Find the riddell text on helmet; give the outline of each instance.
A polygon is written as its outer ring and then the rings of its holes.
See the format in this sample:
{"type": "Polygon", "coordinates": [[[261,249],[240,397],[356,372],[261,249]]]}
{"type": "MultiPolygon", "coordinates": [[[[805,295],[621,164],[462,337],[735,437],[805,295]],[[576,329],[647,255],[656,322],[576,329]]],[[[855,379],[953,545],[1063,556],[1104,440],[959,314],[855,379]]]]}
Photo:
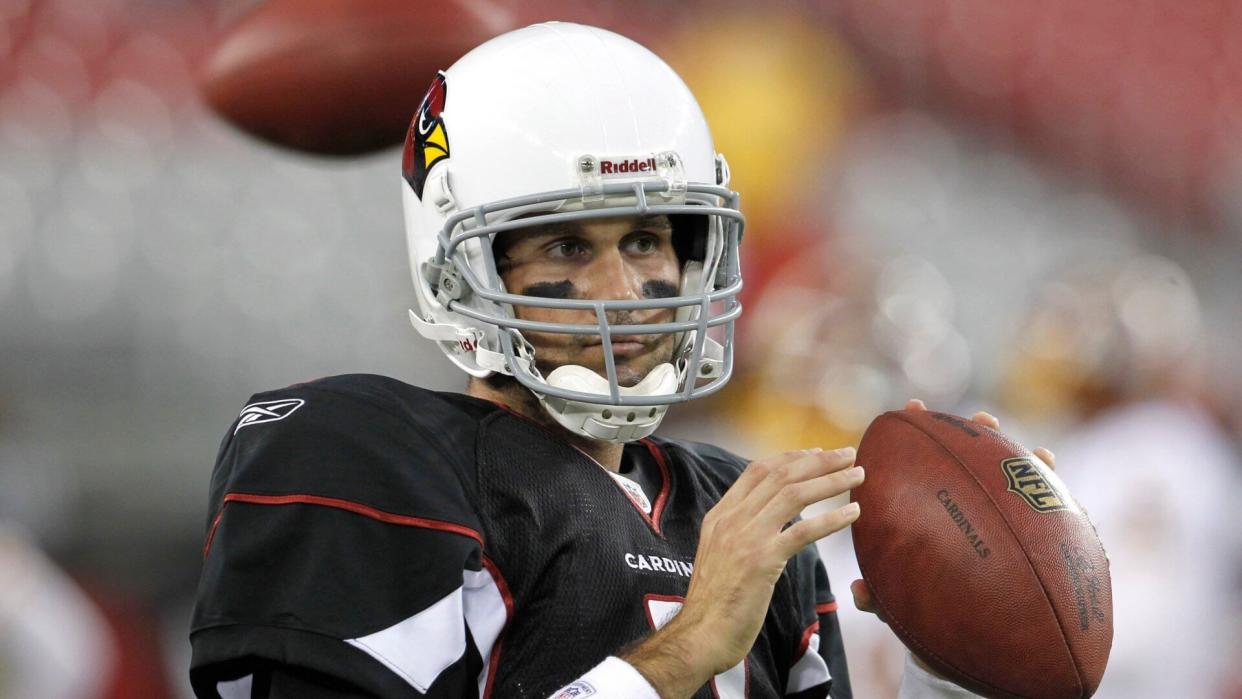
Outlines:
{"type": "Polygon", "coordinates": [[[600,175],[611,175],[656,172],[656,158],[652,156],[644,159],[634,158],[620,160],[600,159],[600,175]]]}

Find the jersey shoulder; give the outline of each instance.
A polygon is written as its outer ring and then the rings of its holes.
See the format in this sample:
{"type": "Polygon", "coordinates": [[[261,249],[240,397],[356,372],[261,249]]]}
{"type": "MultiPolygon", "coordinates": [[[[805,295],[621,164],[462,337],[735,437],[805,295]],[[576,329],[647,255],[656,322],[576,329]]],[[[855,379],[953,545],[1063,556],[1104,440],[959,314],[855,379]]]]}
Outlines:
{"type": "Polygon", "coordinates": [[[307,494],[339,499],[382,510],[455,520],[470,514],[469,500],[473,486],[475,441],[479,420],[499,408],[470,397],[427,390],[384,376],[354,374],[329,377],[253,395],[224,435],[212,480],[212,502],[218,508],[230,492],[275,495],[307,494]]]}
{"type": "Polygon", "coordinates": [[[677,439],[662,438],[652,440],[664,450],[678,455],[689,462],[697,465],[710,475],[721,480],[728,485],[734,482],[745,468],[750,460],[740,456],[718,446],[706,443],[677,439]]]}
{"type": "Polygon", "coordinates": [[[462,687],[473,686],[494,633],[475,628],[467,646],[463,622],[466,607],[483,594],[489,601],[502,599],[484,564],[474,476],[474,445],[479,420],[500,408],[467,397],[428,391],[380,376],[348,374],[256,394],[246,403],[226,434],[213,475],[203,562],[191,628],[191,682],[200,697],[232,696],[220,690],[259,676],[272,667],[297,667],[358,688],[366,696],[462,696],[462,687]]]}

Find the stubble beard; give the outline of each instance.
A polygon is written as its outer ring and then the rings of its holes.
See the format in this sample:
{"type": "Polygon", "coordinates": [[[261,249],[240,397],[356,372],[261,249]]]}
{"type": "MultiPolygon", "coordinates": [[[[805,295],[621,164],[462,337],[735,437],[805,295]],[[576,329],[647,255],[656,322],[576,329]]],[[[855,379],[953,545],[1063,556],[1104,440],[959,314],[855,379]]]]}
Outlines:
{"type": "MultiPolygon", "coordinates": [[[[634,357],[613,357],[618,386],[629,388],[635,386],[648,376],[659,365],[673,361],[674,348],[673,343],[675,337],[671,334],[663,334],[650,344],[648,350],[634,357]]],[[[570,348],[559,348],[557,352],[545,347],[542,358],[540,349],[536,346],[535,355],[535,363],[542,375],[546,377],[561,366],[572,365],[584,366],[607,380],[607,371],[601,344],[594,346],[574,346],[570,348]],[[593,356],[589,359],[583,356],[589,353],[593,356]]]]}

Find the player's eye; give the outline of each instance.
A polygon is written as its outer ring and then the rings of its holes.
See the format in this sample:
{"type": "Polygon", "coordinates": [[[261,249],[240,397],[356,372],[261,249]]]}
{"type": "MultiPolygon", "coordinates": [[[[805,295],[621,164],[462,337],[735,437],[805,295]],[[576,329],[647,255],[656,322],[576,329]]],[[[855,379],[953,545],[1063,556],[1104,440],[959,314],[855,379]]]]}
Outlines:
{"type": "Polygon", "coordinates": [[[558,259],[570,259],[583,256],[589,253],[588,249],[581,241],[573,240],[563,240],[552,243],[547,249],[549,256],[558,259]]]}
{"type": "Polygon", "coordinates": [[[627,246],[631,252],[639,254],[650,254],[658,249],[661,241],[659,237],[654,234],[648,233],[641,233],[631,237],[627,242],[627,246]]]}

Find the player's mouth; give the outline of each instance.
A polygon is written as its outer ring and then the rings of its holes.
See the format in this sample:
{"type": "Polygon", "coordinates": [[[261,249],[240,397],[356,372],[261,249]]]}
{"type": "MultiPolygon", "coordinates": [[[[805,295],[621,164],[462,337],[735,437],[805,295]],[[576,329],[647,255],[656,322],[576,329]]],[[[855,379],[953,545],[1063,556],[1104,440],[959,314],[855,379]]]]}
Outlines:
{"type": "MultiPolygon", "coordinates": [[[[617,357],[635,357],[648,352],[655,339],[650,336],[624,335],[620,335],[611,337],[611,344],[613,355],[617,357]]],[[[603,343],[602,338],[595,338],[585,346],[589,348],[598,347],[602,348],[603,343]]]]}

